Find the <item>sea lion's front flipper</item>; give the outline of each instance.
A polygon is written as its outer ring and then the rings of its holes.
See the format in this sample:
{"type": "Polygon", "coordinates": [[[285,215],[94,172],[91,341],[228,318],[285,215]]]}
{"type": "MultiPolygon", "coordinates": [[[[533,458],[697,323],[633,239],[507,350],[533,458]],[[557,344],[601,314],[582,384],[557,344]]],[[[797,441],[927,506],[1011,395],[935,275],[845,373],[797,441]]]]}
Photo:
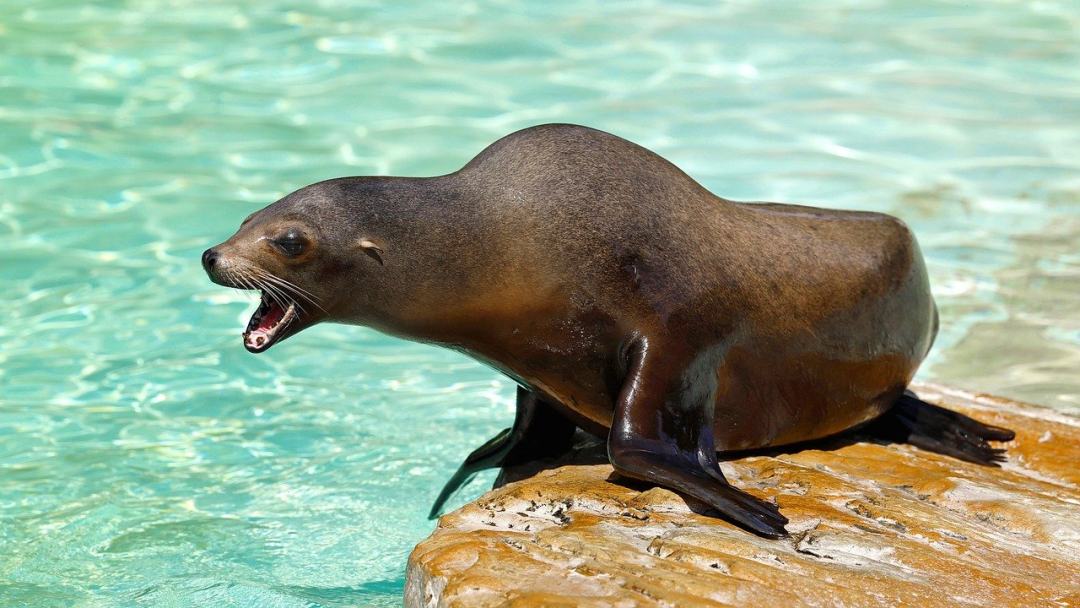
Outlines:
{"type": "Polygon", "coordinates": [[[438,518],[445,503],[458,489],[466,484],[479,472],[486,469],[513,465],[560,454],[570,449],[576,425],[563,416],[534,393],[518,386],[517,393],[517,409],[513,426],[503,430],[471,453],[441,490],[428,515],[429,519],[438,518]]]}
{"type": "Polygon", "coordinates": [[[986,441],[1011,441],[1015,435],[1013,431],[999,427],[984,424],[965,415],[945,409],[921,400],[912,391],[905,391],[892,408],[872,423],[867,429],[890,440],[909,443],[926,450],[947,455],[970,462],[995,467],[1005,460],[1005,450],[991,447],[986,441]]]}
{"type": "Polygon", "coordinates": [[[723,476],[717,461],[712,427],[715,389],[715,370],[686,363],[689,359],[669,350],[651,349],[646,339],[641,339],[632,350],[628,374],[616,405],[608,445],[609,460],[619,474],[657,484],[696,498],[716,510],[725,519],[764,537],[779,538],[787,535],[784,525],[788,522],[776,506],[732,487],[723,476]]]}

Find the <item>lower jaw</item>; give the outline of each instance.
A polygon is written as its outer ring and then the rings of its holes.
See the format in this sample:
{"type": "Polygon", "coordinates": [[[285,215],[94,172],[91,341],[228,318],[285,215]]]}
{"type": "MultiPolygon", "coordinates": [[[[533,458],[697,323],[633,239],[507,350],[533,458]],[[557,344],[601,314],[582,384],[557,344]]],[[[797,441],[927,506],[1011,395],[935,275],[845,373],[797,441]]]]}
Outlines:
{"type": "Polygon", "coordinates": [[[268,338],[265,342],[259,343],[252,341],[248,336],[244,336],[243,343],[246,350],[251,353],[257,354],[268,350],[277,340],[277,338],[268,338]]]}
{"type": "Polygon", "coordinates": [[[285,334],[286,327],[280,327],[272,336],[253,336],[246,333],[243,337],[243,342],[245,347],[249,352],[258,353],[265,351],[278,342],[286,337],[285,334]]]}

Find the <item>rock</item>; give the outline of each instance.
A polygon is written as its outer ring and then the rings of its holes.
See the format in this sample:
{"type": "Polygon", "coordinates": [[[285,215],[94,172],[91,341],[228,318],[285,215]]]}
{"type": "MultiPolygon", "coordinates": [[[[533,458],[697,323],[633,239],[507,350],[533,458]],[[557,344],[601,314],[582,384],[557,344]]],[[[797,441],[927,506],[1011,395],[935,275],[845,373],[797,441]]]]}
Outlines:
{"type": "MultiPolygon", "coordinates": [[[[753,456],[725,462],[723,468],[735,485],[760,497],[776,500],[789,521],[789,540],[764,540],[718,519],[696,514],[683,498],[665,489],[626,485],[615,480],[608,464],[572,464],[547,470],[492,491],[439,521],[436,531],[413,550],[407,566],[406,606],[833,606],[1080,605],[1080,420],[1060,413],[989,396],[976,396],[936,386],[919,386],[921,397],[1017,432],[1016,440],[1007,444],[1009,460],[1000,469],[977,466],[903,445],[885,445],[842,438],[768,456],[753,456]]],[[[580,450],[574,462],[604,462],[596,447],[580,450]]]]}

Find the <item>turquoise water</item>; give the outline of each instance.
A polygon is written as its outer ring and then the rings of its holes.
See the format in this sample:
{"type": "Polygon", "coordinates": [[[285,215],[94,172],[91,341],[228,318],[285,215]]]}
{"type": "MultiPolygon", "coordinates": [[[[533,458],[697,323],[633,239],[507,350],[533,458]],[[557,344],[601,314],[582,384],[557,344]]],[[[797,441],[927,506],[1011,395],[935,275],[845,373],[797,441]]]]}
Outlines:
{"type": "MultiPolygon", "coordinates": [[[[317,327],[258,357],[244,352],[238,335],[253,305],[251,297],[212,285],[199,269],[198,253],[228,236],[247,214],[299,186],[332,176],[366,174],[429,175],[453,171],[493,139],[518,128],[549,121],[580,122],[626,136],[667,156],[720,195],[886,211],[904,217],[920,236],[942,313],[943,333],[920,377],[1080,411],[1080,30],[1075,2],[808,2],[670,3],[484,2],[452,3],[139,1],[94,3],[5,0],[0,15],[0,273],[5,305],[0,324],[0,606],[339,606],[399,604],[406,554],[433,526],[424,518],[431,500],[463,455],[512,420],[511,383],[459,355],[387,338],[365,329],[317,327]]],[[[459,500],[479,495],[485,484],[475,482],[459,500]]]]}

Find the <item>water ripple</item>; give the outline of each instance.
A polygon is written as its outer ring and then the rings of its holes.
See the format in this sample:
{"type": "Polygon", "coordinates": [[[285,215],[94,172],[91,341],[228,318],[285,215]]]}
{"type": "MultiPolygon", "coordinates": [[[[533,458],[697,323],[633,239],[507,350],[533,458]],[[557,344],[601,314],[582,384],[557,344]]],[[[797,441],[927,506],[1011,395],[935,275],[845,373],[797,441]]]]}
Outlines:
{"type": "MultiPolygon", "coordinates": [[[[0,231],[5,240],[0,276],[8,301],[0,327],[0,593],[4,605],[147,605],[328,606],[399,605],[405,554],[428,531],[427,504],[464,454],[511,421],[511,383],[459,355],[390,339],[359,328],[315,328],[257,358],[244,352],[238,338],[252,299],[208,284],[197,263],[201,250],[227,236],[245,215],[302,184],[348,174],[432,175],[454,170],[494,139],[514,129],[549,120],[585,123],[624,135],[670,158],[716,192],[735,199],[795,201],[895,213],[918,233],[942,313],[942,333],[922,377],[1080,411],[1080,158],[1080,15],[1072,3],[874,2],[607,3],[527,2],[418,3],[328,2],[199,3],[186,0],[86,3],[7,0],[0,24],[0,231]]],[[[474,497],[492,477],[484,476],[458,499],[474,497]]]]}

